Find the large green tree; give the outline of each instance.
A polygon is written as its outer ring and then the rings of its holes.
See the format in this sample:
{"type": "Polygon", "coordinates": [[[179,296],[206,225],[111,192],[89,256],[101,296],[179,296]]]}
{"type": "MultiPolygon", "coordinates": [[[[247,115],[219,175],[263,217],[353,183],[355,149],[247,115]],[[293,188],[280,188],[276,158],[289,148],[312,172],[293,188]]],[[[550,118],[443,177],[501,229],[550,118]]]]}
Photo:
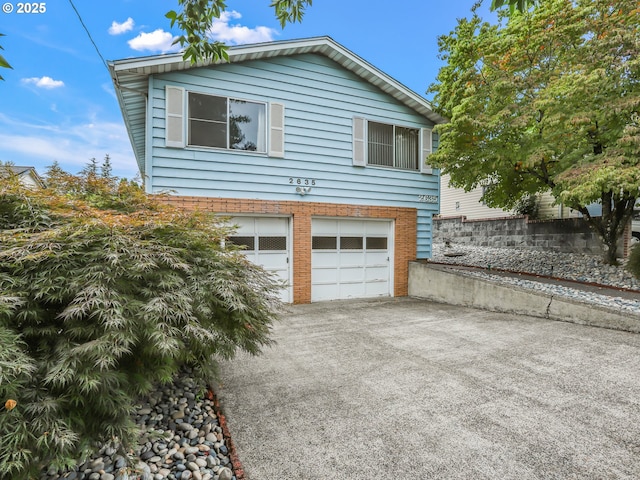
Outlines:
{"type": "Polygon", "coordinates": [[[606,246],[605,260],[610,263],[616,263],[618,241],[632,214],[640,185],[640,10],[635,2],[603,0],[546,0],[530,11],[501,12],[498,24],[492,25],[485,22],[474,12],[470,19],[461,19],[453,32],[439,39],[441,57],[446,62],[430,91],[435,93],[433,104],[450,122],[439,127],[440,145],[429,161],[451,175],[452,185],[469,190],[479,185],[486,185],[484,199],[489,206],[511,208],[525,195],[550,190],[558,202],[582,213],[606,246]],[[602,208],[602,216],[592,216],[587,206],[598,201],[602,208]]]}

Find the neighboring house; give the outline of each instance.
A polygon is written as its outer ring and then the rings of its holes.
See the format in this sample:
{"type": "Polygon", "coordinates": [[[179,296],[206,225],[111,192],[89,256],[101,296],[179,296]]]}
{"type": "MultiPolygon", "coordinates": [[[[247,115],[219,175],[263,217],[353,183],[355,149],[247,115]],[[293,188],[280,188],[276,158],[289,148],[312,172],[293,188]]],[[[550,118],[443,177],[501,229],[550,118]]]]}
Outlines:
{"type": "MultiPolygon", "coordinates": [[[[502,209],[489,207],[481,201],[486,187],[479,186],[467,193],[461,188],[456,188],[449,186],[450,178],[449,174],[442,174],[440,178],[440,218],[465,217],[465,220],[488,220],[514,216],[516,212],[502,209]]],[[[553,196],[549,193],[544,193],[538,196],[539,208],[537,218],[550,220],[557,219],[578,218],[583,217],[581,213],[565,206],[556,204],[553,196]]],[[[630,240],[631,246],[640,242],[640,200],[636,205],[636,209],[631,224],[631,236],[630,240]]],[[[590,213],[596,216],[601,215],[601,205],[595,203],[588,206],[590,213]]]]}
{"type": "Polygon", "coordinates": [[[3,165],[3,163],[0,167],[0,178],[7,178],[11,176],[17,176],[23,185],[34,188],[44,188],[44,182],[40,176],[39,176],[34,167],[26,166],[3,165]]]}
{"type": "MultiPolygon", "coordinates": [[[[490,207],[483,203],[482,198],[486,187],[479,186],[468,192],[461,188],[456,188],[449,186],[450,178],[449,174],[442,174],[440,178],[441,193],[440,210],[440,217],[446,217],[465,216],[467,220],[501,218],[516,215],[516,212],[497,208],[490,207]]],[[[544,219],[578,218],[582,216],[579,212],[562,205],[555,204],[555,200],[551,193],[544,193],[538,196],[539,208],[537,217],[544,219]]],[[[595,205],[588,207],[594,215],[599,215],[599,206],[595,205]]]]}
{"type": "Polygon", "coordinates": [[[296,303],[357,297],[408,295],[408,262],[431,255],[432,215],[438,213],[439,176],[425,161],[432,148],[432,127],[445,120],[433,112],[429,102],[326,36],[308,39],[229,47],[229,61],[192,65],[179,54],[117,60],[109,64],[125,122],[148,194],[170,191],[175,205],[228,215],[239,228],[230,240],[246,247],[246,256],[278,275],[290,286],[282,291],[283,300],[296,303]]]}

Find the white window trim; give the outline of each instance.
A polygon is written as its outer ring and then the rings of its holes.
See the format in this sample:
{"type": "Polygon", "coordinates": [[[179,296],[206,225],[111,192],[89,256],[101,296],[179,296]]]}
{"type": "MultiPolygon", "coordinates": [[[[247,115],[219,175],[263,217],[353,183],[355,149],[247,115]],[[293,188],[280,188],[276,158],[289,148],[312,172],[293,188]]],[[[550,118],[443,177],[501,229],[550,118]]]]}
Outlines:
{"type": "Polygon", "coordinates": [[[374,120],[366,119],[365,122],[364,154],[366,162],[365,161],[367,167],[375,168],[390,169],[407,172],[420,172],[421,163],[422,141],[422,128],[418,127],[374,120]],[[401,168],[394,165],[390,166],[373,164],[369,164],[368,153],[369,130],[368,126],[370,122],[394,127],[394,164],[395,162],[395,128],[401,128],[408,129],[417,131],[419,136],[418,143],[418,158],[417,160],[418,168],[414,169],[401,168]]]}
{"type": "Polygon", "coordinates": [[[270,147],[265,140],[265,147],[264,151],[256,151],[233,149],[229,148],[229,136],[227,131],[227,147],[214,147],[188,143],[189,133],[189,124],[190,118],[188,104],[188,98],[189,94],[204,95],[226,99],[227,113],[227,128],[229,128],[229,110],[230,100],[245,101],[249,103],[260,104],[265,107],[265,122],[263,135],[267,138],[267,135],[270,130],[270,118],[268,115],[270,108],[270,103],[263,101],[246,99],[229,96],[212,94],[199,91],[188,90],[185,96],[186,100],[185,105],[184,125],[185,137],[184,146],[193,149],[201,149],[240,153],[244,154],[263,155],[268,155],[270,147]]]}

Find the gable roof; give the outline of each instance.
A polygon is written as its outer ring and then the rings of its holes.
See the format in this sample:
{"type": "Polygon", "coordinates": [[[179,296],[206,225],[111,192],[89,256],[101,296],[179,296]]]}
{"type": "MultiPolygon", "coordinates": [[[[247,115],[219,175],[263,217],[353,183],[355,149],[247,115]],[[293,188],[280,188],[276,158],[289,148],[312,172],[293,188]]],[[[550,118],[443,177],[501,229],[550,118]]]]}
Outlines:
{"type": "Polygon", "coordinates": [[[11,176],[22,177],[31,177],[34,183],[41,187],[44,187],[44,182],[37,172],[34,167],[30,166],[1,165],[0,165],[0,178],[10,178],[11,176]]]}
{"type": "MultiPolygon", "coordinates": [[[[370,64],[329,37],[325,36],[298,40],[281,41],[229,47],[227,51],[230,63],[310,53],[324,55],[417,112],[435,123],[444,123],[445,119],[433,111],[429,101],[370,64]]],[[[110,61],[108,64],[120,106],[140,170],[144,174],[145,153],[146,109],[148,90],[148,77],[152,75],[185,70],[212,65],[227,63],[223,60],[200,62],[193,64],[184,60],[182,53],[110,61]]]]}

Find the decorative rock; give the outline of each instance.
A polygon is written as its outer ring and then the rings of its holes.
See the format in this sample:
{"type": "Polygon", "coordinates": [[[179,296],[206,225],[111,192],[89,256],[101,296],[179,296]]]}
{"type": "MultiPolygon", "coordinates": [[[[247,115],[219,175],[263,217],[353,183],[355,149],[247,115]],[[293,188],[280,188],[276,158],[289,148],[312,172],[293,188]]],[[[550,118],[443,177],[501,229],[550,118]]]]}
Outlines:
{"type": "Polygon", "coordinates": [[[191,424],[184,422],[177,425],[177,430],[182,431],[189,431],[193,430],[193,426],[191,424]]]}
{"type": "Polygon", "coordinates": [[[155,455],[155,452],[152,450],[150,450],[140,455],[140,459],[144,461],[148,460],[149,459],[155,455]]]}
{"type": "Polygon", "coordinates": [[[38,480],[219,480],[232,479],[233,475],[221,428],[211,402],[206,399],[197,399],[194,392],[199,391],[187,372],[177,378],[174,384],[162,387],[150,393],[146,403],[142,402],[136,410],[132,419],[142,431],[139,448],[131,454],[139,459],[134,468],[127,468],[127,457],[117,452],[123,451],[117,441],[110,441],[100,446],[94,457],[86,461],[76,471],[64,472],[52,468],[42,473],[38,480]]]}
{"type": "Polygon", "coordinates": [[[221,480],[232,480],[233,476],[233,475],[232,471],[228,468],[224,467],[218,471],[218,479],[221,480]]]}

